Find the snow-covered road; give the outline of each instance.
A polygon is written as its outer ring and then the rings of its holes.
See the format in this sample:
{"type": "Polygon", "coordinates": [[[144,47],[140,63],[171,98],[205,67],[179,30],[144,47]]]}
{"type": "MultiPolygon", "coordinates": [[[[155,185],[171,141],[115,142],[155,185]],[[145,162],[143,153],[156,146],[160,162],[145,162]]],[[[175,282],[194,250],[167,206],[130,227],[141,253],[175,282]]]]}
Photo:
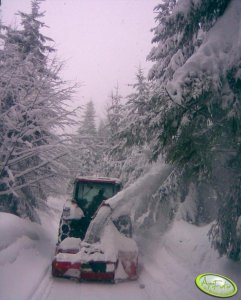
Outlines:
{"type": "Polygon", "coordinates": [[[147,300],[151,299],[146,292],[145,289],[141,288],[138,281],[134,282],[128,282],[115,284],[101,283],[80,283],[76,281],[61,279],[52,278],[49,273],[46,277],[41,283],[39,287],[29,300],[53,300],[57,299],[60,300],[64,300],[68,299],[75,300],[85,299],[92,300],[98,299],[99,300],[108,300],[112,299],[123,300],[137,299],[142,300],[147,300]]]}
{"type": "MultiPolygon", "coordinates": [[[[176,219],[172,227],[162,236],[157,228],[153,228],[138,241],[140,249],[140,278],[136,281],[119,283],[115,284],[103,283],[82,283],[65,279],[52,278],[50,265],[54,254],[59,217],[57,209],[51,216],[47,215],[42,216],[42,226],[28,222],[10,214],[0,213],[0,300],[104,300],[111,300],[115,299],[128,300],[172,300],[181,299],[210,300],[210,296],[201,292],[195,285],[195,277],[201,273],[210,272],[225,275],[233,280],[241,290],[241,263],[234,263],[225,258],[218,258],[216,252],[210,248],[207,233],[210,226],[197,227],[180,220],[176,219]]],[[[231,299],[236,300],[241,300],[240,292],[231,299]]],[[[52,203],[56,210],[56,203],[52,203]]]]}
{"type": "MultiPolygon", "coordinates": [[[[195,279],[198,274],[206,272],[212,272],[229,276],[241,289],[241,264],[231,262],[225,258],[217,259],[217,253],[209,249],[209,243],[207,237],[209,226],[197,227],[182,221],[176,220],[171,229],[163,236],[158,238],[157,232],[154,236],[144,236],[142,243],[148,246],[143,247],[140,259],[141,267],[139,280],[131,282],[124,282],[115,284],[101,283],[82,283],[65,279],[52,278],[50,266],[53,255],[56,237],[54,232],[43,230],[41,226],[35,225],[8,214],[0,213],[0,233],[2,238],[0,242],[0,300],[68,300],[110,300],[114,299],[129,300],[171,300],[182,299],[209,300],[210,296],[203,294],[195,285],[195,279]]],[[[240,299],[240,295],[238,294],[231,299],[240,299]]]]}

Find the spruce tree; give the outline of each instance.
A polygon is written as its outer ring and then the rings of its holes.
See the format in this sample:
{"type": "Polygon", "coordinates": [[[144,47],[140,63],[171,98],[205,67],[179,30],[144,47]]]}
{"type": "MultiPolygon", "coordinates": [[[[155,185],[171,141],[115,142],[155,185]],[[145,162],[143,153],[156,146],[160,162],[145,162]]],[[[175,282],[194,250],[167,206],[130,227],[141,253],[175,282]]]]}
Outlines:
{"type": "Polygon", "coordinates": [[[101,119],[99,124],[98,126],[97,133],[98,153],[98,162],[96,166],[96,172],[101,176],[110,176],[109,169],[110,164],[108,155],[110,147],[110,139],[109,130],[106,119],[101,119]]]}
{"type": "Polygon", "coordinates": [[[118,84],[115,88],[115,91],[112,91],[107,106],[107,113],[106,111],[107,117],[106,127],[109,136],[108,141],[109,148],[106,154],[105,161],[108,161],[108,167],[106,170],[106,175],[114,177],[120,177],[121,173],[121,169],[124,161],[123,153],[120,151],[121,147],[119,138],[118,134],[120,130],[120,126],[123,116],[123,110],[122,97],[119,91],[118,84]]]}
{"type": "Polygon", "coordinates": [[[96,118],[94,105],[92,101],[89,101],[85,106],[80,124],[80,126],[76,135],[74,138],[74,145],[75,149],[74,151],[74,155],[77,159],[79,161],[78,166],[78,170],[76,170],[76,175],[84,175],[82,176],[92,175],[96,174],[96,170],[99,158],[99,146],[97,137],[96,122],[96,118]]]}
{"type": "Polygon", "coordinates": [[[50,37],[45,36],[41,33],[41,29],[47,26],[42,22],[41,23],[41,18],[44,17],[44,12],[40,12],[40,4],[46,0],[33,0],[31,3],[31,12],[29,13],[19,12],[18,14],[21,18],[22,30],[18,30],[18,37],[19,38],[15,39],[24,60],[28,55],[28,59],[34,64],[39,66],[42,65],[42,68],[38,71],[49,73],[49,69],[47,65],[49,57],[49,54],[56,50],[48,44],[53,41],[50,37]]]}
{"type": "Polygon", "coordinates": [[[136,82],[130,85],[134,91],[126,97],[126,102],[122,110],[123,111],[118,130],[116,133],[116,138],[118,141],[117,147],[113,148],[113,155],[119,153],[123,158],[121,169],[121,174],[120,176],[124,184],[129,184],[135,181],[148,167],[150,158],[149,155],[149,146],[145,143],[146,139],[145,135],[146,131],[146,121],[145,117],[147,104],[148,104],[150,95],[150,85],[144,75],[144,73],[141,67],[139,67],[136,74],[136,82]]]}
{"type": "Polygon", "coordinates": [[[21,13],[23,27],[20,31],[6,26],[1,36],[4,41],[4,46],[1,51],[0,82],[0,125],[2,130],[0,144],[0,183],[1,187],[0,196],[1,208],[24,217],[28,217],[32,220],[39,221],[36,209],[46,208],[46,199],[50,192],[58,190],[60,181],[63,183],[63,176],[67,175],[68,170],[61,164],[60,160],[67,151],[64,139],[55,133],[55,129],[62,128],[66,125],[73,122],[68,111],[64,108],[64,102],[70,99],[73,89],[67,86],[59,77],[60,68],[54,60],[49,60],[49,53],[54,49],[46,45],[46,41],[51,40],[42,36],[39,30],[45,25],[37,19],[44,15],[39,12],[39,5],[41,1],[35,0],[32,4],[32,9],[30,14],[21,13]]]}
{"type": "MultiPolygon", "coordinates": [[[[147,134],[152,150],[152,156],[155,160],[160,154],[164,155],[166,161],[175,165],[185,179],[186,184],[193,182],[197,185],[205,183],[212,185],[217,196],[219,209],[216,226],[211,231],[212,243],[221,254],[226,254],[232,258],[239,257],[239,244],[235,230],[240,212],[239,208],[240,198],[236,190],[240,166],[240,108],[240,54],[238,40],[239,23],[241,7],[239,0],[207,1],[184,1],[180,2],[168,0],[156,8],[158,24],[154,30],[155,35],[153,42],[159,44],[150,52],[149,59],[156,62],[148,75],[155,85],[155,93],[150,102],[148,111],[149,125],[147,134]],[[235,34],[230,36],[231,27],[235,34]],[[228,218],[221,218],[225,212],[228,218]]],[[[211,209],[217,209],[215,203],[211,209]]]]}
{"type": "Polygon", "coordinates": [[[145,135],[146,131],[145,117],[147,105],[149,101],[150,95],[150,85],[144,75],[143,70],[139,66],[136,76],[136,82],[130,85],[134,91],[126,97],[127,101],[124,107],[124,111],[121,127],[118,134],[119,138],[125,140],[125,146],[137,145],[141,145],[146,141],[145,135]]]}
{"type": "Polygon", "coordinates": [[[109,98],[109,102],[107,106],[107,120],[108,124],[107,125],[109,129],[111,142],[114,146],[115,143],[115,139],[117,131],[118,133],[119,126],[122,116],[123,109],[122,98],[121,94],[119,92],[119,88],[118,84],[115,88],[115,91],[112,91],[109,98]]]}
{"type": "Polygon", "coordinates": [[[96,115],[94,105],[92,101],[90,101],[86,104],[85,108],[80,125],[79,130],[78,129],[79,134],[93,137],[93,139],[96,135],[96,115]]]}

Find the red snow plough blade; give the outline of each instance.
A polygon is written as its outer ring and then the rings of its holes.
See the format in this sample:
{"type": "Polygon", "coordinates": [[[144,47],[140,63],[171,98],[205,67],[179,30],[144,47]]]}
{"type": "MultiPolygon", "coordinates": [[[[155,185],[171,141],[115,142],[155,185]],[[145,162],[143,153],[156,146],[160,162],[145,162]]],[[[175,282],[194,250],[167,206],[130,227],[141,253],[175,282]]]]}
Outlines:
{"type": "Polygon", "coordinates": [[[137,278],[137,269],[138,255],[137,251],[119,251],[117,255],[118,256],[106,254],[100,249],[96,249],[96,245],[86,245],[86,243],[82,249],[80,240],[80,249],[73,249],[65,250],[59,249],[52,263],[52,275],[55,277],[74,278],[83,281],[104,281],[113,282],[128,279],[132,280],[137,278]]]}

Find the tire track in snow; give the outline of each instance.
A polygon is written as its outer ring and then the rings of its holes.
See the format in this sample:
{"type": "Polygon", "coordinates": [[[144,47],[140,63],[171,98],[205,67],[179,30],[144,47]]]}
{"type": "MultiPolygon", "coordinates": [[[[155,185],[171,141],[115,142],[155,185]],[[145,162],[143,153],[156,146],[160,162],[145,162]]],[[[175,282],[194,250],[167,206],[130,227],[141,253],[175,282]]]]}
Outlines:
{"type": "Polygon", "coordinates": [[[39,283],[33,290],[28,300],[47,300],[47,298],[51,290],[51,288],[53,284],[51,277],[50,266],[48,266],[45,270],[41,279],[39,283]]]}
{"type": "Polygon", "coordinates": [[[176,267],[180,265],[177,259],[170,249],[169,250],[166,246],[162,241],[159,251],[162,251],[162,259],[161,263],[158,256],[157,258],[154,251],[151,255],[145,255],[145,259],[142,263],[142,268],[140,276],[140,280],[142,281],[145,286],[146,292],[152,300],[173,300],[172,296],[174,292],[178,297],[178,288],[180,285],[180,281],[176,280],[176,276],[175,272],[177,272],[176,267]]]}
{"type": "MultiPolygon", "coordinates": [[[[53,284],[51,290],[48,295],[47,299],[45,298],[44,300],[64,300],[68,299],[75,300],[129,300],[153,300],[150,296],[145,289],[140,287],[141,285],[139,281],[121,282],[114,284],[109,283],[105,282],[81,282],[64,279],[58,278],[60,279],[53,279],[53,284]]],[[[30,299],[33,300],[38,300],[36,299],[30,299]]]]}
{"type": "Polygon", "coordinates": [[[145,288],[143,289],[148,297],[148,299],[155,300],[166,300],[170,299],[169,297],[169,293],[166,292],[164,287],[165,281],[162,282],[157,280],[157,279],[152,276],[149,271],[145,269],[145,266],[142,271],[142,277],[141,275],[142,280],[141,281],[142,283],[140,284],[144,284],[145,288]],[[158,290],[158,295],[156,298],[156,290],[158,290]]]}

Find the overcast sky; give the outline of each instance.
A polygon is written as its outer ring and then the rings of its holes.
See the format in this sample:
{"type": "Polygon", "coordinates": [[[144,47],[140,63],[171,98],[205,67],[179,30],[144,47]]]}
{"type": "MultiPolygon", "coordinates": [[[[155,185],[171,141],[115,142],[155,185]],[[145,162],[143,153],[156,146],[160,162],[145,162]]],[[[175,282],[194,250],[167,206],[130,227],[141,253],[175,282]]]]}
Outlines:
{"type": "MultiPolygon", "coordinates": [[[[81,82],[82,86],[75,98],[75,105],[81,104],[85,103],[91,99],[94,101],[96,109],[98,115],[103,115],[104,107],[110,93],[118,83],[121,95],[127,95],[130,91],[128,84],[135,82],[135,74],[139,65],[143,67],[146,74],[152,64],[146,61],[146,57],[152,48],[151,41],[153,35],[149,30],[155,26],[153,9],[161,0],[46,0],[41,6],[46,12],[43,22],[50,27],[44,31],[44,34],[54,39],[58,57],[62,60],[66,60],[63,75],[65,79],[75,81],[81,82]]],[[[18,24],[19,20],[14,14],[19,10],[29,12],[30,10],[30,0],[2,0],[2,8],[1,10],[3,22],[7,25],[12,24],[18,24]]]]}

